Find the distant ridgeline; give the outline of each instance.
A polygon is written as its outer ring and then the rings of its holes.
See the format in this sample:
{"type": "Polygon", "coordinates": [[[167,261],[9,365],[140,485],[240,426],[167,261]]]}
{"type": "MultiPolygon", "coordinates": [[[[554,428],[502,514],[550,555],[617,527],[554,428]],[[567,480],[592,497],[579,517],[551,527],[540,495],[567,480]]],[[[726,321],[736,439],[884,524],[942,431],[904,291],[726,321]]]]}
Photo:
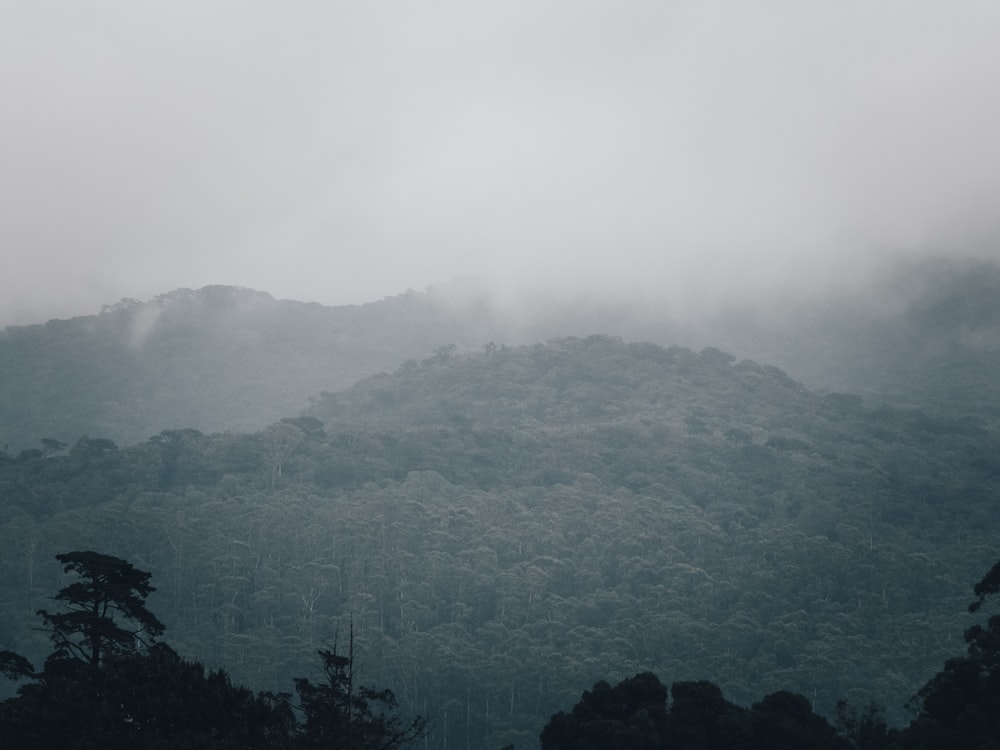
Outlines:
{"type": "Polygon", "coordinates": [[[409,293],[368,305],[331,307],[271,298],[267,293],[214,285],[196,291],[181,289],[145,302],[126,300],[107,308],[99,315],[0,330],[0,369],[3,373],[3,388],[0,392],[0,449],[6,443],[12,452],[37,446],[42,437],[71,443],[83,435],[100,436],[125,444],[145,439],[166,428],[196,428],[208,431],[255,430],[306,407],[309,397],[325,389],[345,387],[365,376],[395,367],[407,357],[421,356],[445,344],[474,345],[452,326],[452,315],[445,304],[425,294],[409,293]]]}
{"type": "Polygon", "coordinates": [[[739,344],[739,351],[754,351],[753,357],[778,364],[813,387],[863,394],[867,400],[917,407],[938,414],[987,416],[994,420],[1000,418],[1000,348],[1000,264],[983,261],[958,261],[943,258],[904,266],[851,298],[791,310],[784,324],[762,329],[751,324],[742,327],[745,338],[717,337],[716,345],[739,344]]]}
{"type": "Polygon", "coordinates": [[[0,455],[0,608],[0,646],[37,660],[47,645],[30,618],[63,583],[51,557],[66,549],[103,549],[154,573],[158,589],[149,600],[181,653],[227,669],[238,682],[271,689],[315,669],[315,655],[351,617],[365,681],[391,688],[405,713],[431,719],[428,747],[533,747],[550,716],[575,704],[582,687],[651,672],[669,681],[710,680],[741,706],[783,689],[802,694],[818,712],[833,716],[837,699],[884,702],[891,724],[909,721],[903,706],[947,658],[962,651],[968,588],[997,558],[1000,440],[989,420],[865,405],[854,395],[815,394],[780,370],[709,349],[699,352],[594,336],[520,347],[488,346],[472,354],[448,347],[341,391],[322,393],[307,411],[250,434],[205,434],[193,429],[169,430],[126,448],[96,437],[32,452],[0,455]]]}
{"type": "Polygon", "coordinates": [[[303,410],[316,393],[344,388],[365,377],[444,352],[483,351],[484,346],[528,344],[569,336],[612,334],[628,340],[726,349],[746,358],[779,366],[814,390],[857,393],[869,402],[914,407],[939,415],[973,415],[996,419],[1000,413],[1000,350],[1000,268],[994,264],[942,260],[903,267],[851,297],[796,302],[779,298],[747,309],[722,309],[701,315],[648,304],[642,307],[570,299],[526,298],[516,306],[499,304],[483,284],[465,279],[359,306],[328,307],[272,298],[267,293],[221,286],[171,292],[146,303],[127,299],[98,315],[0,330],[0,448],[12,453],[37,447],[43,438],[71,444],[84,435],[130,444],[167,429],[254,431],[303,410]]]}

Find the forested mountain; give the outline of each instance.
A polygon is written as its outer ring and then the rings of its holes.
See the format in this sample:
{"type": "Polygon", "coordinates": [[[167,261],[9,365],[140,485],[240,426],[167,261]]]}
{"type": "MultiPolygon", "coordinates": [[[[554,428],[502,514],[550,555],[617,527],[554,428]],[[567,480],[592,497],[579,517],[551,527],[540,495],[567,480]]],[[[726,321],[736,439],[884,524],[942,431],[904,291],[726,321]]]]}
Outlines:
{"type": "Polygon", "coordinates": [[[100,548],[153,572],[159,590],[149,599],[179,651],[227,669],[240,681],[277,690],[315,667],[315,652],[352,618],[366,680],[393,689],[405,713],[429,717],[431,747],[531,748],[551,714],[572,705],[582,687],[651,670],[666,680],[711,680],[742,705],[778,690],[798,691],[829,716],[838,698],[883,701],[893,722],[905,720],[904,703],[950,656],[961,651],[968,589],[996,559],[1000,442],[993,423],[982,418],[932,416],[917,410],[867,406],[855,395],[815,393],[781,370],[710,349],[694,350],[591,336],[520,347],[490,346],[473,353],[449,349],[315,399],[308,411],[246,436],[171,429],[130,447],[93,437],[47,457],[42,451],[0,456],[0,595],[9,618],[0,623],[0,646],[34,657],[44,646],[29,619],[61,581],[51,556],[66,549],[100,548]]]}
{"type": "Polygon", "coordinates": [[[42,439],[71,443],[83,435],[112,439],[120,444],[143,440],[165,429],[195,428],[204,431],[255,431],[286,416],[298,414],[317,393],[346,387],[367,376],[396,369],[405,359],[419,360],[447,350],[480,351],[488,343],[512,345],[602,333],[668,346],[717,347],[750,359],[777,365],[816,391],[857,393],[873,404],[907,405],[945,416],[979,415],[994,419],[1000,412],[1000,381],[992,375],[1000,368],[1000,268],[994,264],[941,260],[903,267],[852,292],[831,297],[775,299],[768,303],[687,313],[664,299],[663,304],[627,305],[594,299],[528,298],[502,304],[484,285],[468,279],[363,305],[332,307],[275,299],[266,293],[226,287],[174,291],[147,302],[126,300],[97,315],[0,330],[0,444],[13,453],[38,447],[42,439]]]}
{"type": "Polygon", "coordinates": [[[0,449],[6,443],[13,452],[37,446],[43,437],[69,443],[86,434],[125,443],[143,440],[164,429],[195,428],[209,431],[256,430],[306,407],[309,397],[325,389],[345,387],[370,374],[395,368],[406,357],[421,356],[445,344],[478,346],[446,301],[432,294],[408,293],[368,305],[332,307],[275,299],[263,292],[215,285],[198,290],[176,290],[148,302],[126,299],[97,315],[0,330],[0,449]]]}

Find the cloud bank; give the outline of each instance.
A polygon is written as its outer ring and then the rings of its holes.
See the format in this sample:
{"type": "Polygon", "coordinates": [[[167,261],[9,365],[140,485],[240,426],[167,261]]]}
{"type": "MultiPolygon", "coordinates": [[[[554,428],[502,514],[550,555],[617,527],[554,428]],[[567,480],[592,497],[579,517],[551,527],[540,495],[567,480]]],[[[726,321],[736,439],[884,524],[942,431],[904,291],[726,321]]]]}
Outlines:
{"type": "Polygon", "coordinates": [[[528,1],[328,2],[88,2],[15,0],[0,9],[0,79],[5,115],[0,121],[0,190],[0,325],[89,312],[123,297],[148,297],[180,286],[231,283],[328,304],[364,302],[463,275],[485,276],[506,287],[723,300],[777,288],[805,290],[852,282],[900,257],[934,253],[997,256],[1000,191],[1000,50],[992,34],[1000,24],[1000,5],[972,0],[811,3],[528,1]]]}

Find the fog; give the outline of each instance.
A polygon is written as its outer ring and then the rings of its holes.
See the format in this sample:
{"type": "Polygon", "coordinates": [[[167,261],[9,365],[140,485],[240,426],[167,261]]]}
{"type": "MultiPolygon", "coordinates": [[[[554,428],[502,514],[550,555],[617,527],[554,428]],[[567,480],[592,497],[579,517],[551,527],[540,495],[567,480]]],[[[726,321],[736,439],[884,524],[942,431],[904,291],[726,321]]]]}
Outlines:
{"type": "Polygon", "coordinates": [[[1000,4],[970,0],[803,3],[522,0],[391,2],[113,1],[13,0],[0,7],[0,164],[0,326],[93,312],[124,297],[146,298],[180,287],[230,283],[327,304],[359,303],[471,274],[491,281],[510,299],[524,289],[715,304],[855,287],[888,263],[929,254],[997,256],[1000,195],[1000,48],[1000,4]]]}

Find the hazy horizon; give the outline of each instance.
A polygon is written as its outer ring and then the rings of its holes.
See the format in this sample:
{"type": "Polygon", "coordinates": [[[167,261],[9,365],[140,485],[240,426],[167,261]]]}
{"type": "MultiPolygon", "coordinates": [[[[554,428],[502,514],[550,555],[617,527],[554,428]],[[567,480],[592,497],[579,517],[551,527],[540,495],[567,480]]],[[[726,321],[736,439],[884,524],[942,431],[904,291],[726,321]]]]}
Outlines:
{"type": "Polygon", "coordinates": [[[105,0],[87,2],[8,3],[0,15],[0,77],[7,99],[0,131],[0,238],[6,263],[0,278],[0,327],[92,313],[123,298],[146,299],[177,288],[222,284],[255,288],[276,296],[333,305],[369,302],[467,275],[487,280],[508,296],[545,291],[703,305],[856,285],[890,263],[932,255],[1000,258],[1000,147],[1000,50],[993,40],[1000,6],[978,2],[844,2],[829,7],[774,0],[750,6],[719,2],[455,2],[295,5],[223,1],[149,6],[105,0]]]}

